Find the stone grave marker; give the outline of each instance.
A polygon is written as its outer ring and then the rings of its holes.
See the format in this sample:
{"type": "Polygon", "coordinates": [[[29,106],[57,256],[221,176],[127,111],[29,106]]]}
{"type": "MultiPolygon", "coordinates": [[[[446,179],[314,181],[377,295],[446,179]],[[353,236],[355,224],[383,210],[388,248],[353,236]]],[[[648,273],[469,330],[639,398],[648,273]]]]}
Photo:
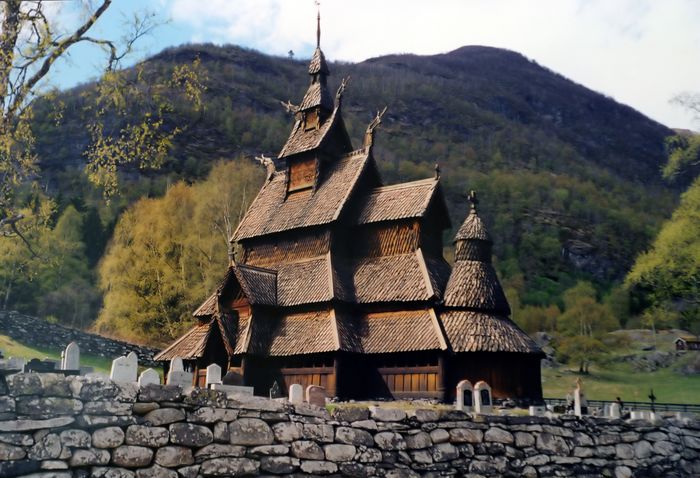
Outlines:
{"type": "Polygon", "coordinates": [[[491,387],[484,381],[478,381],[474,387],[474,409],[477,414],[487,414],[492,412],[492,400],[491,387]]]}
{"type": "Polygon", "coordinates": [[[588,413],[587,406],[587,400],[585,399],[585,395],[582,388],[582,382],[579,377],[576,382],[576,387],[574,391],[574,414],[579,417],[588,413]]]}
{"type": "Polygon", "coordinates": [[[170,369],[167,378],[167,384],[179,386],[185,389],[193,386],[193,374],[189,372],[184,371],[184,367],[182,359],[178,357],[176,357],[171,360],[170,369]]]}
{"type": "Polygon", "coordinates": [[[277,381],[275,381],[269,391],[269,398],[272,399],[280,398],[281,396],[281,392],[279,384],[277,381]]]}
{"type": "Polygon", "coordinates": [[[79,347],[77,343],[73,341],[74,342],[69,343],[62,354],[63,360],[62,358],[61,370],[80,370],[80,351],[79,347]]]}
{"type": "Polygon", "coordinates": [[[529,406],[529,415],[532,416],[544,416],[546,411],[545,407],[543,406],[529,406]]]}
{"type": "Polygon", "coordinates": [[[295,404],[300,404],[304,402],[304,392],[302,384],[292,384],[289,388],[289,399],[290,403],[295,404]]]}
{"type": "Polygon", "coordinates": [[[132,351],[127,354],[126,357],[133,366],[134,368],[138,369],[138,357],[136,353],[132,351]]]}
{"type": "Polygon", "coordinates": [[[137,381],[137,364],[127,356],[122,356],[114,360],[113,359],[110,375],[110,379],[116,382],[125,383],[133,383],[137,381]]]}
{"type": "Polygon", "coordinates": [[[37,373],[51,373],[56,371],[55,362],[51,361],[42,361],[38,358],[34,358],[24,365],[23,370],[24,373],[36,372],[37,373]]]}
{"type": "Polygon", "coordinates": [[[24,367],[26,362],[24,358],[20,357],[9,357],[8,362],[8,368],[15,370],[22,370],[24,367]]]}
{"type": "Polygon", "coordinates": [[[611,403],[609,409],[609,417],[612,418],[620,418],[621,416],[621,408],[619,403],[611,403]]]}
{"type": "Polygon", "coordinates": [[[471,412],[473,407],[473,394],[474,392],[472,384],[467,380],[462,380],[457,384],[456,391],[456,399],[455,410],[461,410],[467,412],[471,412]]]}
{"type": "Polygon", "coordinates": [[[324,388],[320,386],[314,385],[309,385],[306,389],[306,400],[310,405],[314,405],[320,407],[325,407],[326,403],[326,392],[324,388]]]}
{"type": "Polygon", "coordinates": [[[218,364],[212,363],[206,369],[206,378],[205,387],[209,389],[211,385],[216,384],[222,384],[221,378],[222,372],[222,368],[218,364]]]}
{"type": "Polygon", "coordinates": [[[139,376],[138,381],[139,386],[142,387],[147,385],[152,384],[160,385],[160,377],[157,371],[151,368],[148,368],[142,372],[139,376]]]}

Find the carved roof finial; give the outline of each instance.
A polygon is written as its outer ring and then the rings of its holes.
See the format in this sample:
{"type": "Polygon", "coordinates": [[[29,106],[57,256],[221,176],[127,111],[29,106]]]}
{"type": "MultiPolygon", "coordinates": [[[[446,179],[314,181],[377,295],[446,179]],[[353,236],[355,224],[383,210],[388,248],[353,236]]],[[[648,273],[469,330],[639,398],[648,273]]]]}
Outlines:
{"type": "Polygon", "coordinates": [[[474,190],[470,190],[468,197],[468,199],[470,203],[470,211],[476,212],[478,203],[479,202],[477,196],[476,192],[474,190]]]}
{"type": "Polygon", "coordinates": [[[372,146],[373,142],[375,129],[381,124],[383,116],[387,110],[387,105],[381,111],[377,111],[375,118],[368,124],[365,134],[364,142],[363,146],[366,148],[372,146]]]}
{"type": "Polygon", "coordinates": [[[317,48],[321,47],[320,46],[320,38],[321,34],[320,23],[320,1],[316,0],[315,4],[317,8],[317,48]]]}
{"type": "Polygon", "coordinates": [[[350,78],[350,76],[347,76],[342,79],[340,85],[337,90],[336,95],[336,101],[339,105],[341,103],[342,97],[350,78]]]}
{"type": "Polygon", "coordinates": [[[267,176],[267,181],[269,181],[274,177],[275,171],[275,166],[274,162],[271,158],[267,157],[263,154],[254,158],[265,167],[267,176]]]}

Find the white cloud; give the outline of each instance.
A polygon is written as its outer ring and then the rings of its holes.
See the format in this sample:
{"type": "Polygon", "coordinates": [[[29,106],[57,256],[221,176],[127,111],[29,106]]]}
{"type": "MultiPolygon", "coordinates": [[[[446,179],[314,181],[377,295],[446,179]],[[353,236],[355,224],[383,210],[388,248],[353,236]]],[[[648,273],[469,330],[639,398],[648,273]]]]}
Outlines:
{"type": "MultiPolygon", "coordinates": [[[[669,104],[669,99],[681,91],[700,91],[700,2],[693,0],[488,0],[434,0],[429,2],[414,0],[323,0],[322,5],[322,45],[327,57],[334,60],[360,61],[369,57],[400,52],[431,54],[449,51],[468,44],[487,45],[515,50],[576,81],[634,107],[653,118],[670,126],[700,128],[700,124],[692,124],[690,115],[677,106],[669,104]]],[[[193,39],[249,46],[271,54],[284,55],[290,49],[301,55],[308,55],[315,41],[315,5],[311,0],[172,0],[169,8],[174,21],[193,30],[193,39]]]]}

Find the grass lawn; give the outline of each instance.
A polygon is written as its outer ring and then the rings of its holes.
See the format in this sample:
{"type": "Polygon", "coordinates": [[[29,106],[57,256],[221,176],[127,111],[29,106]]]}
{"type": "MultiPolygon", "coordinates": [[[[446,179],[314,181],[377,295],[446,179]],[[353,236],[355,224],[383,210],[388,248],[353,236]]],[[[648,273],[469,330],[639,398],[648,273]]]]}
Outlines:
{"type": "MultiPolygon", "coordinates": [[[[60,350],[56,350],[35,348],[18,343],[6,335],[0,335],[0,350],[6,358],[11,357],[24,357],[27,361],[33,358],[60,360],[60,350]]],[[[111,360],[102,357],[84,354],[81,353],[80,360],[81,365],[93,367],[96,372],[109,373],[111,368],[111,360]]]]}
{"type": "Polygon", "coordinates": [[[595,400],[613,400],[619,396],[624,401],[648,401],[647,397],[652,388],[659,402],[696,404],[700,403],[700,376],[685,376],[673,371],[673,367],[661,369],[654,372],[638,372],[628,363],[615,363],[604,368],[596,367],[592,369],[590,375],[581,375],[570,370],[566,366],[555,369],[550,368],[542,370],[544,396],[550,398],[562,398],[575,387],[576,378],[581,377],[587,398],[595,400]]]}

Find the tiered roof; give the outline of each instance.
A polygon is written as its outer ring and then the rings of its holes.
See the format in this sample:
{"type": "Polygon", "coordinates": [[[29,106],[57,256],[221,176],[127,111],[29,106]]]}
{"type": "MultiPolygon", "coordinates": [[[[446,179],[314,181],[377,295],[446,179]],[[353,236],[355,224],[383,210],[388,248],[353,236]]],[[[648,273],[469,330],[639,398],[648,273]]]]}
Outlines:
{"type": "Polygon", "coordinates": [[[541,353],[535,343],[509,319],[510,308],[491,261],[492,240],[476,209],[476,196],[472,194],[470,212],[456,234],[456,261],[452,269],[440,253],[441,231],[450,225],[439,177],[387,186],[381,184],[370,144],[352,153],[338,103],[334,106],[325,99],[328,66],[321,50],[317,47],[308,69],[312,80],[289,137],[279,156],[288,167],[269,176],[230,240],[240,242],[245,250],[243,261],[252,263],[231,265],[218,289],[194,312],[200,323],[161,354],[157,359],[200,357],[212,334],[219,333],[228,353],[282,356],[343,351],[368,354],[442,350],[457,352],[500,352],[541,353]],[[352,244],[354,233],[380,234],[385,247],[357,257],[337,250],[337,239],[352,244]],[[289,193],[290,165],[300,159],[317,161],[313,187],[289,193]],[[220,310],[224,298],[246,299],[252,307],[252,316],[235,314],[220,310]],[[308,128],[302,115],[313,109],[321,113],[317,128],[308,128]]]}

